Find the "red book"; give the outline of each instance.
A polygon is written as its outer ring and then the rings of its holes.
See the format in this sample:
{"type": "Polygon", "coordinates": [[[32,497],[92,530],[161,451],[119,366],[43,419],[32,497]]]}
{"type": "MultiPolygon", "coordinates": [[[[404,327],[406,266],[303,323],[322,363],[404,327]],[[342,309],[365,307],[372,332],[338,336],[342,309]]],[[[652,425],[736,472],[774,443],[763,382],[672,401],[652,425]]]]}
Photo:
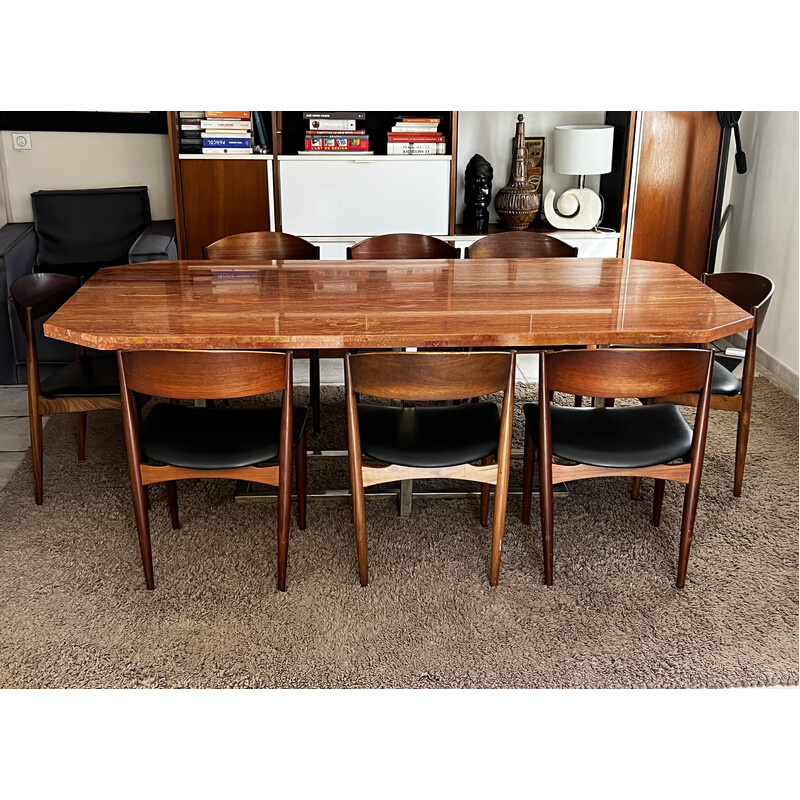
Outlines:
{"type": "Polygon", "coordinates": [[[416,118],[396,117],[396,121],[400,122],[411,123],[440,123],[442,118],[416,118]]]}

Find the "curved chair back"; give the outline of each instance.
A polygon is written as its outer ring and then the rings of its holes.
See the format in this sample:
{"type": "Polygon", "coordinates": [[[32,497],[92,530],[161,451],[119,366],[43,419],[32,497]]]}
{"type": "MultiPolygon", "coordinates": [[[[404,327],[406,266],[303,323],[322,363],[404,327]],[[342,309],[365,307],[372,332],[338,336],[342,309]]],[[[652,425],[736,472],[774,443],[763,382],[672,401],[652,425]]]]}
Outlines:
{"type": "Polygon", "coordinates": [[[349,375],[353,392],[368,394],[377,397],[401,400],[438,401],[482,396],[505,390],[513,358],[512,352],[379,352],[348,355],[349,375]]]}
{"type": "Polygon", "coordinates": [[[291,384],[291,360],[286,353],[257,351],[228,351],[224,350],[206,351],[156,350],[152,351],[122,351],[122,357],[127,389],[147,395],[180,399],[222,399],[247,397],[284,390],[291,384]]]}
{"type": "Polygon", "coordinates": [[[320,254],[319,247],[300,237],[280,232],[258,231],[231,235],[203,247],[203,258],[211,260],[231,259],[248,260],[319,260],[320,254]]]}
{"type": "Polygon", "coordinates": [[[374,259],[456,259],[460,258],[460,248],[455,247],[436,237],[427,235],[412,233],[398,233],[373,236],[347,248],[347,259],[359,260],[374,259]]]}
{"type": "Polygon", "coordinates": [[[774,292],[774,283],[767,277],[756,273],[742,272],[731,273],[721,273],[703,274],[702,279],[705,284],[741,308],[753,315],[755,319],[754,330],[759,333],[774,292]]]}
{"type": "Polygon", "coordinates": [[[35,500],[38,505],[43,504],[43,445],[42,416],[60,413],[76,413],[78,460],[85,460],[86,430],[86,415],[88,411],[120,408],[119,387],[114,352],[95,352],[89,357],[82,348],[77,348],[78,359],[59,366],[44,377],[40,376],[36,320],[55,311],[80,288],[80,277],[53,273],[31,273],[17,278],[8,289],[25,333],[28,406],[35,500]]]}
{"type": "Polygon", "coordinates": [[[550,235],[531,231],[508,231],[488,235],[477,241],[465,250],[465,258],[532,258],[577,257],[578,249],[550,235]]]}

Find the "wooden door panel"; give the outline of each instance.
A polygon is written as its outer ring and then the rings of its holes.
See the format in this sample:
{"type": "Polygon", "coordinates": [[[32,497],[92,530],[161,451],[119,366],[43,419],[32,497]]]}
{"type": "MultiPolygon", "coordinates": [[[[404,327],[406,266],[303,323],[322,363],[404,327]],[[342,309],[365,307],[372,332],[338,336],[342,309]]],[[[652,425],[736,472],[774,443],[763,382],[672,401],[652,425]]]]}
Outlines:
{"type": "Polygon", "coordinates": [[[184,159],[181,163],[181,172],[186,240],[186,252],[182,257],[192,259],[202,258],[202,247],[225,236],[245,232],[270,229],[268,172],[269,162],[262,160],[184,159]]]}
{"type": "Polygon", "coordinates": [[[641,138],[641,151],[634,217],[631,257],[639,259],[672,262],[696,277],[707,271],[718,181],[719,161],[723,131],[713,111],[668,112],[662,111],[647,111],[644,116],[641,138]]]}

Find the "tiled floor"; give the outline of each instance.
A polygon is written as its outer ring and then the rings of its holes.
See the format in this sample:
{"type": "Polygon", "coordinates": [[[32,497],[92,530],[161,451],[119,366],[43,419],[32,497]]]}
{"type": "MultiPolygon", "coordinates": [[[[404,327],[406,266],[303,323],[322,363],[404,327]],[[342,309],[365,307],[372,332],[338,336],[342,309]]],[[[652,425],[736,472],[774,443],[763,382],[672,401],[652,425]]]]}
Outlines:
{"type": "MultiPolygon", "coordinates": [[[[29,446],[29,434],[27,414],[27,391],[25,386],[0,386],[0,490],[4,487],[22,461],[29,446]]],[[[517,358],[517,382],[535,382],[538,378],[538,356],[534,354],[519,354],[517,358]]],[[[343,385],[343,359],[323,359],[321,361],[321,384],[326,385],[343,385]]],[[[308,384],[308,360],[300,359],[294,364],[294,382],[299,385],[308,384]]]]}

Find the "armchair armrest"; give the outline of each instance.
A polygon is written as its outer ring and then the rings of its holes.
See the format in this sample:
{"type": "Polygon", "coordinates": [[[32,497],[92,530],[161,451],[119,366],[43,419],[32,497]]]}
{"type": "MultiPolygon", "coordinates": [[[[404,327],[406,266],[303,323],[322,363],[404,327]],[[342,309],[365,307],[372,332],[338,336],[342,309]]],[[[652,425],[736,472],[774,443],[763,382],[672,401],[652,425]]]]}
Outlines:
{"type": "Polygon", "coordinates": [[[136,263],[157,260],[173,260],[177,259],[176,229],[174,220],[160,220],[150,222],[133,244],[128,253],[128,263],[136,263]]]}
{"type": "Polygon", "coordinates": [[[17,384],[19,380],[17,366],[18,358],[15,354],[15,338],[24,358],[24,339],[13,309],[9,291],[10,286],[17,277],[34,272],[35,256],[35,240],[33,223],[10,223],[0,227],[0,291],[2,295],[0,303],[0,384],[17,384]]]}

